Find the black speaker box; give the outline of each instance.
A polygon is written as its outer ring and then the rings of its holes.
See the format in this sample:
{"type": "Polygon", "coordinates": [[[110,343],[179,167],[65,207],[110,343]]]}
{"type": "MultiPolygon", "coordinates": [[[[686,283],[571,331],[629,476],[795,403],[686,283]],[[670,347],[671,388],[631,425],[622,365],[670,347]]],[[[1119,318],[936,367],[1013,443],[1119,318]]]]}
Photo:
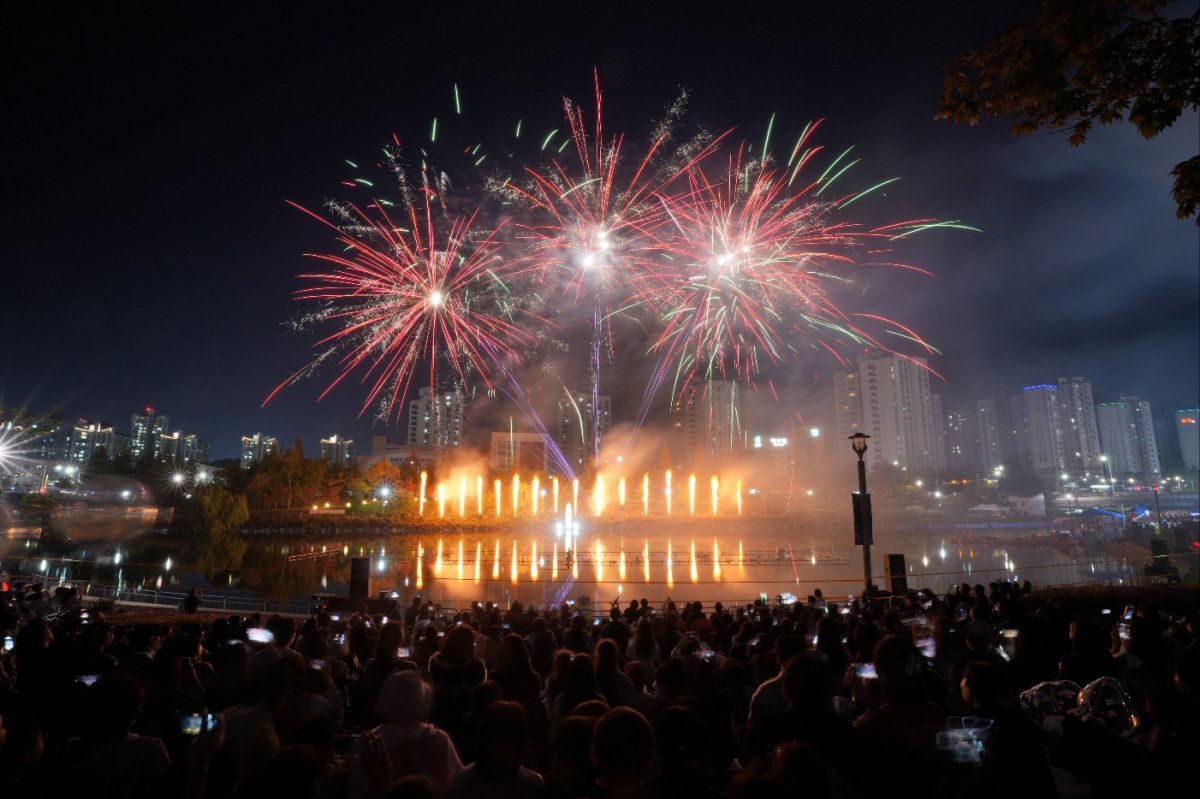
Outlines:
{"type": "Polygon", "coordinates": [[[903,554],[887,554],[884,559],[885,573],[888,592],[893,595],[904,595],[908,593],[907,573],[906,569],[905,558],[903,554]]]}
{"type": "Polygon", "coordinates": [[[370,559],[365,557],[352,557],[351,565],[349,596],[353,599],[367,599],[369,594],[370,574],[370,559]]]}

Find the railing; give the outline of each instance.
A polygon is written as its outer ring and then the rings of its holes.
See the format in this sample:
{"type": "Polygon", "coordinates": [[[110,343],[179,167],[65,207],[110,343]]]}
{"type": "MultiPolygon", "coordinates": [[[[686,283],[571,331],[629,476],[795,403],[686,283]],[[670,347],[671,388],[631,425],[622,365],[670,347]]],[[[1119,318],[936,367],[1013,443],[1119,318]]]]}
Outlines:
{"type": "MultiPolygon", "coordinates": [[[[122,587],[105,583],[92,582],[79,585],[85,598],[93,600],[100,599],[175,608],[182,606],[188,594],[177,590],[164,590],[142,586],[138,587],[122,587]]],[[[206,592],[201,595],[200,610],[215,611],[277,613],[307,615],[310,605],[305,602],[279,602],[255,597],[216,595],[206,592]]]]}

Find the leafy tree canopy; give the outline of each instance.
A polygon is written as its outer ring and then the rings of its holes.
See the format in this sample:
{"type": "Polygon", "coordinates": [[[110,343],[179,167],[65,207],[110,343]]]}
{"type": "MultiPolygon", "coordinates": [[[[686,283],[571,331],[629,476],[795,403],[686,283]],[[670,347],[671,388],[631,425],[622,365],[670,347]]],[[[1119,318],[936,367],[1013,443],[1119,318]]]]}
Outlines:
{"type": "MultiPolygon", "coordinates": [[[[1043,0],[1037,18],[990,39],[982,49],[966,53],[945,69],[937,118],[977,124],[985,117],[1013,117],[1013,134],[1030,134],[1038,130],[1069,131],[1071,145],[1081,145],[1093,127],[1128,119],[1146,139],[1153,138],[1176,122],[1185,111],[1200,109],[1200,9],[1189,17],[1167,18],[1160,13],[1169,3],[1164,0],[1043,0]]],[[[1200,199],[1200,155],[1176,165],[1172,193],[1180,220],[1196,216],[1200,199]]]]}

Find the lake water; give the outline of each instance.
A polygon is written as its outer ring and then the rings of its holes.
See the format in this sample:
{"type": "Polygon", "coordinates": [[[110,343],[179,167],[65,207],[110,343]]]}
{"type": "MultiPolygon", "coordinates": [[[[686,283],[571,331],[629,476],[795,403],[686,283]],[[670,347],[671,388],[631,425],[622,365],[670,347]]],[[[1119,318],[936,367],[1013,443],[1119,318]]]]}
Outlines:
{"type": "MultiPolygon", "coordinates": [[[[519,601],[543,605],[586,596],[593,602],[642,598],[658,603],[668,598],[733,603],[790,593],[804,598],[818,588],[831,597],[862,593],[863,577],[861,549],[853,545],[851,533],[833,526],[776,519],[741,519],[695,522],[686,519],[606,525],[580,531],[573,559],[566,556],[567,542],[547,526],[426,530],[419,533],[287,538],[247,537],[247,549],[236,569],[201,572],[189,557],[185,540],[144,534],[120,543],[94,540],[85,545],[51,547],[40,542],[5,541],[0,554],[6,565],[20,559],[26,568],[62,580],[86,580],[182,590],[197,586],[212,594],[301,602],[313,593],[348,594],[352,557],[369,559],[371,595],[394,590],[407,600],[417,593],[451,607],[464,607],[474,600],[519,601]]],[[[1028,579],[1036,586],[1137,580],[1144,563],[1106,555],[1103,547],[1046,542],[1028,537],[1043,528],[958,529],[877,529],[872,564],[875,585],[883,587],[885,555],[904,555],[909,589],[929,587],[941,593],[954,584],[1028,579]]]]}

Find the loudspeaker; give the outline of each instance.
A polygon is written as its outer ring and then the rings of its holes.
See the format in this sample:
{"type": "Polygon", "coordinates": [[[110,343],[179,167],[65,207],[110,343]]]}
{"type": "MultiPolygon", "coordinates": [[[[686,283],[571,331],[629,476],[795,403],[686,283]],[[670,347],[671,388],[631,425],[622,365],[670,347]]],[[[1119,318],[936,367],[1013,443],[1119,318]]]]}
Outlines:
{"type": "Polygon", "coordinates": [[[884,559],[885,577],[889,593],[893,595],[904,595],[908,593],[907,576],[904,554],[887,554],[884,559]]]}
{"type": "Polygon", "coordinates": [[[1152,565],[1156,568],[1170,568],[1168,543],[1165,539],[1156,537],[1150,539],[1150,546],[1152,558],[1152,565]]]}
{"type": "Polygon", "coordinates": [[[366,599],[369,594],[370,572],[370,559],[366,557],[352,557],[351,562],[350,585],[349,594],[351,599],[366,599]]]}

